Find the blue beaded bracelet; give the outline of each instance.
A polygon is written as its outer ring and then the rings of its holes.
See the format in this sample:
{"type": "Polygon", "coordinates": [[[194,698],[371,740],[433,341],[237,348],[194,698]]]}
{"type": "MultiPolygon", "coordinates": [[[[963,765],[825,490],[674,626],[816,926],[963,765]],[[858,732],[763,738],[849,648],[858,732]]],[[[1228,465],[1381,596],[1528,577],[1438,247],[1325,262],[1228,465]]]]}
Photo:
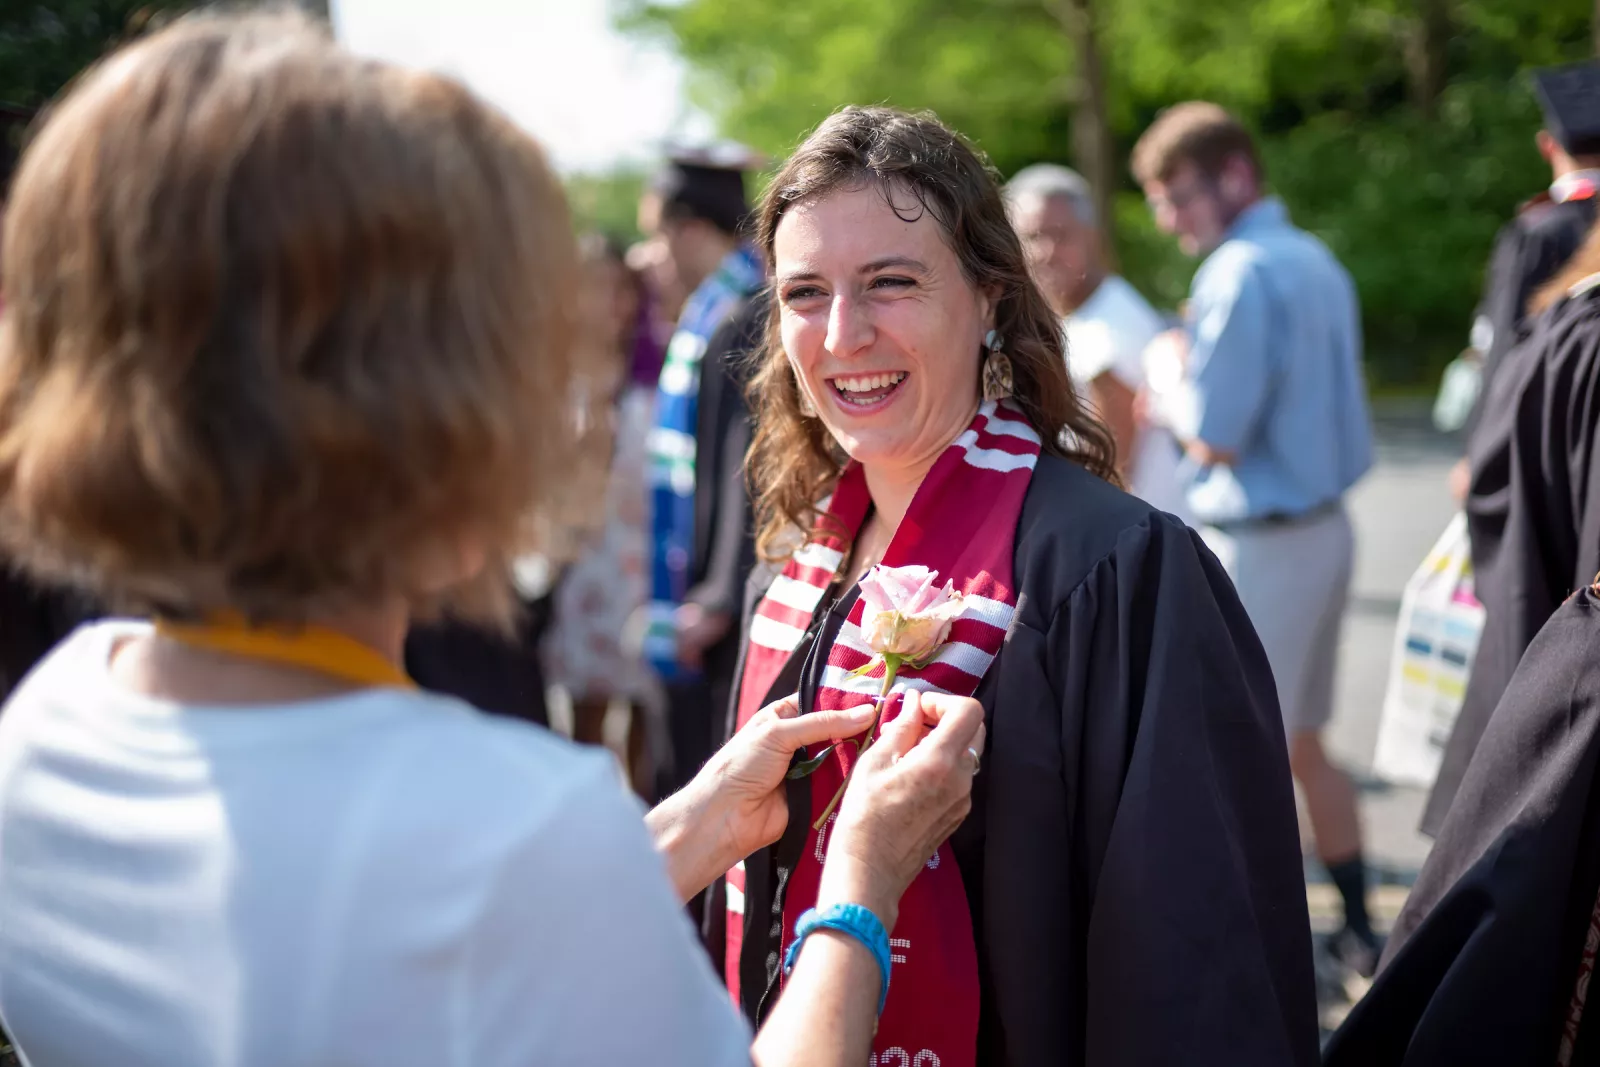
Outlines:
{"type": "Polygon", "coordinates": [[[811,933],[819,929],[827,929],[844,933],[864,945],[874,956],[879,965],[882,980],[878,1015],[882,1015],[890,984],[891,957],[889,939],[881,920],[868,908],[853,903],[841,903],[831,905],[820,911],[814,908],[807,910],[796,922],[794,939],[785,954],[784,971],[786,978],[792,970],[802,944],[811,933]]]}

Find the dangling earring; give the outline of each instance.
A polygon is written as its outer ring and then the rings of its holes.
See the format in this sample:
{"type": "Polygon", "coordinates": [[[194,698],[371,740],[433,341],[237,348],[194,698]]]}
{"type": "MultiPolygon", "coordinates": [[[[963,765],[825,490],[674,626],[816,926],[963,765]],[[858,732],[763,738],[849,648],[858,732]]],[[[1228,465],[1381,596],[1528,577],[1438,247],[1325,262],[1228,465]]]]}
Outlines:
{"type": "Polygon", "coordinates": [[[796,387],[799,400],[800,412],[804,418],[818,418],[818,413],[807,391],[800,382],[796,380],[796,387]]]}
{"type": "Polygon", "coordinates": [[[1002,350],[1003,339],[996,330],[991,329],[986,335],[985,344],[987,355],[983,365],[981,376],[984,400],[996,402],[1011,398],[1014,390],[1012,363],[1002,350]]]}

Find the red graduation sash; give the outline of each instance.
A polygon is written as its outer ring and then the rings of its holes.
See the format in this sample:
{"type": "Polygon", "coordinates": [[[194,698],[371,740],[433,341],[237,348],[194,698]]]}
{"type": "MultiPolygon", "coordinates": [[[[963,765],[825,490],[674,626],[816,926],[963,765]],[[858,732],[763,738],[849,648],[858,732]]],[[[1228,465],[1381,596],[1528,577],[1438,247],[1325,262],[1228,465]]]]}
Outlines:
{"type": "MultiPolygon", "coordinates": [[[[922,668],[900,667],[882,718],[890,722],[899,711],[901,694],[910,689],[972,696],[1001,646],[1016,608],[1012,571],[1015,531],[1040,448],[1040,438],[1015,406],[985,401],[969,428],[941,455],[921,485],[884,556],[884,566],[926,565],[964,595],[964,608],[934,660],[922,668]]],[[[873,1067],[974,1067],[979,1010],[978,968],[970,911],[954,856],[945,842],[905,893],[891,938],[894,978],[873,1046],[873,1067]]],[[[860,465],[852,463],[843,473],[813,538],[797,551],[761,601],[752,620],[739,699],[739,728],[758,711],[769,689],[797,649],[872,505],[860,465]]],[[[815,703],[817,709],[844,709],[875,701],[882,687],[883,664],[862,675],[853,673],[874,658],[859,629],[865,606],[858,597],[829,651],[815,703]]],[[[800,915],[815,903],[831,820],[820,832],[812,828],[786,888],[780,958],[800,915]]],[[[745,886],[742,864],[728,873],[726,978],[737,1004],[745,886]]],[[[840,745],[813,775],[811,786],[813,824],[845,778],[856,754],[854,745],[840,745]]]]}

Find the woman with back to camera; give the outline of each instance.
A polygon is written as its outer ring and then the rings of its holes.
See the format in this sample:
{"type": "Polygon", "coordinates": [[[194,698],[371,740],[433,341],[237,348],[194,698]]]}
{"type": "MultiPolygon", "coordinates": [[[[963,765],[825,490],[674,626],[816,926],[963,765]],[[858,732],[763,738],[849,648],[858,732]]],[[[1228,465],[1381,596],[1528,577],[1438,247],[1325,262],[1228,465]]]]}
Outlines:
{"type": "MultiPolygon", "coordinates": [[[[860,707],[806,721],[781,701],[644,822],[608,757],[415,688],[399,664],[408,622],[442,608],[486,622],[509,622],[508,559],[529,544],[529,516],[553,519],[579,442],[571,414],[574,246],[558,183],[532,142],[454,81],[350,57],[299,16],[190,17],[111,58],[76,84],[35,138],[13,188],[0,267],[0,540],[30,573],[72,579],[156,621],[111,621],[78,631],[12,697],[0,719],[0,1020],[31,1067],[112,1064],[183,1067],[312,1065],[749,1064],[753,1049],[679,907],[730,863],[783,830],[782,780],[796,746],[867,722],[860,707]]],[[[753,1047],[759,1064],[861,1064],[890,967],[887,939],[901,890],[965,811],[983,726],[975,702],[930,699],[881,747],[844,800],[819,902],[855,911],[804,941],[789,992],[753,1047]]]]}
{"type": "MultiPolygon", "coordinates": [[[[897,974],[873,1046],[877,1067],[1070,1064],[1313,1064],[1317,1055],[1309,928],[1285,743],[1265,655],[1223,571],[1192,530],[1111,486],[1108,434],[1079,404],[1067,376],[1059,323],[1034,285],[990,167],[936,118],[883,108],[845,108],[813,131],[768,186],[756,236],[774,282],[774,312],[754,384],[758,429],[750,460],[761,547],[774,565],[755,576],[736,724],[746,730],[770,697],[799,689],[802,710],[821,714],[877,695],[888,671],[880,609],[888,601],[955,614],[943,645],[915,648],[899,664],[890,704],[916,691],[977,695],[991,729],[970,817],[910,885],[894,933],[897,974]]],[[[727,977],[753,1021],[772,1012],[794,926],[828,880],[822,860],[836,841],[830,806],[857,750],[852,743],[828,750],[814,774],[793,784],[786,834],[730,871],[720,930],[727,977]]]]}

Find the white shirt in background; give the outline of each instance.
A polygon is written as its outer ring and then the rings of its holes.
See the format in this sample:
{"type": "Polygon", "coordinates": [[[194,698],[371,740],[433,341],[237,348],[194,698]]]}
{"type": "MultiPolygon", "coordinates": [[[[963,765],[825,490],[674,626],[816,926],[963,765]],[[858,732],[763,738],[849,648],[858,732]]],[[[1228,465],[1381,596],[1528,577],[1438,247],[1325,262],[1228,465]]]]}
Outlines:
{"type": "Polygon", "coordinates": [[[115,641],[144,632],[145,624],[114,621],[78,631],[26,681],[0,714],[0,1017],[31,1067],[286,1067],[339,1064],[349,1067],[531,1067],[535,1065],[748,1065],[749,1034],[712,972],[609,754],[583,751],[537,727],[488,717],[453,698],[389,689],[281,706],[193,707],[142,697],[119,686],[107,669],[115,641]]]}
{"type": "MultiPolygon", "coordinates": [[[[1146,346],[1165,329],[1160,317],[1132,285],[1118,275],[1107,276],[1084,304],[1064,319],[1069,373],[1082,399],[1092,403],[1089,385],[1102,374],[1110,373],[1136,393],[1145,382],[1143,356],[1146,346]]],[[[1141,427],[1129,466],[1130,491],[1155,507],[1189,521],[1184,492],[1176,474],[1181,456],[1173,436],[1164,427],[1141,427]]]]}

